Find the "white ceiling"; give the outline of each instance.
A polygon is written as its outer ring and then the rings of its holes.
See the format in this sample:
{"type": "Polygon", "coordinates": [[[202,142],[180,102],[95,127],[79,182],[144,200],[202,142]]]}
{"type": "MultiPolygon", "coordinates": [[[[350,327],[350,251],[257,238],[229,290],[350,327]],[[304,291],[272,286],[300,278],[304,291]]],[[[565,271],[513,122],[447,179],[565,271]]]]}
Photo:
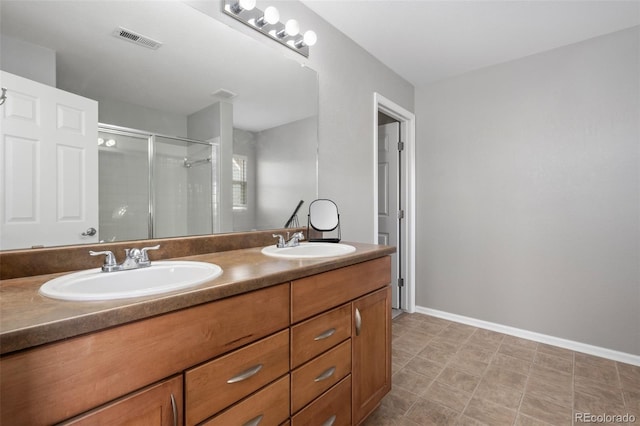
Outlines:
{"type": "Polygon", "coordinates": [[[186,116],[219,101],[211,94],[222,88],[238,94],[232,101],[234,108],[234,126],[245,130],[260,131],[317,114],[317,76],[315,72],[301,67],[298,62],[274,55],[273,50],[178,0],[146,1],[78,0],[0,0],[0,33],[56,52],[57,88],[95,99],[110,99],[186,116]],[[120,26],[164,43],[158,50],[152,50],[113,37],[112,33],[120,26]]]}
{"type": "Polygon", "coordinates": [[[416,87],[423,87],[435,81],[484,67],[516,59],[634,26],[640,24],[640,1],[582,1],[574,0],[494,1],[476,0],[472,1],[394,0],[300,0],[306,5],[416,87]]]}

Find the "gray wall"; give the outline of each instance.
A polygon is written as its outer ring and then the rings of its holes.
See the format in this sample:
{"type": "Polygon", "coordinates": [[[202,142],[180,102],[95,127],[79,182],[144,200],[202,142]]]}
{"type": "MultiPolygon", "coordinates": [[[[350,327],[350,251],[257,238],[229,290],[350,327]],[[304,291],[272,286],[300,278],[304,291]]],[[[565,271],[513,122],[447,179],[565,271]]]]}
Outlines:
{"type": "Polygon", "coordinates": [[[311,117],[262,131],[257,134],[256,155],[257,159],[256,172],[256,183],[257,225],[258,229],[270,229],[283,227],[293,212],[300,200],[306,201],[298,214],[299,224],[305,225],[309,203],[313,200],[316,193],[316,159],[317,143],[316,138],[318,121],[316,117],[311,117]]]}
{"type": "Polygon", "coordinates": [[[639,50],[640,31],[634,28],[446,80],[417,92],[418,141],[417,152],[417,285],[417,305],[634,354],[640,354],[640,265],[639,50]]]}

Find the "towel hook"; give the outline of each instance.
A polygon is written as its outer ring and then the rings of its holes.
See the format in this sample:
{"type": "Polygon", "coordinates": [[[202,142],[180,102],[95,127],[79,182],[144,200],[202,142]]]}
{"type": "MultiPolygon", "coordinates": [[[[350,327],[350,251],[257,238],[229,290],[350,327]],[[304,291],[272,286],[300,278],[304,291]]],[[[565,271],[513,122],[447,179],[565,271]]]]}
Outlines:
{"type": "Polygon", "coordinates": [[[7,98],[6,93],[7,89],[3,87],[1,89],[2,93],[0,96],[0,106],[4,104],[7,98]]]}

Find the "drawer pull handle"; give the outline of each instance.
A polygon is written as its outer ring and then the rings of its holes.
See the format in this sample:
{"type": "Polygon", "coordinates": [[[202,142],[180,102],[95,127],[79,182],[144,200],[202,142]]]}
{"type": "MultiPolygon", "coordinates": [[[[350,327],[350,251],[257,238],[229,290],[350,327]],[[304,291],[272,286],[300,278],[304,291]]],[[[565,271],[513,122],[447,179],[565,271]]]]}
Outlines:
{"type": "Polygon", "coordinates": [[[324,380],[330,377],[335,373],[336,369],[336,367],[331,367],[323,372],[323,373],[314,379],[315,382],[319,382],[324,380]]]}
{"type": "Polygon", "coordinates": [[[335,334],[336,330],[335,328],[331,328],[327,330],[314,338],[314,341],[317,341],[325,339],[335,334]]]}
{"type": "Polygon", "coordinates": [[[362,321],[361,315],[359,310],[357,307],[355,310],[355,324],[356,336],[359,336],[361,331],[362,321]]]}
{"type": "Polygon", "coordinates": [[[173,424],[174,426],[178,426],[178,411],[176,402],[175,398],[173,394],[171,394],[170,398],[173,416],[173,424]]]}
{"type": "Polygon", "coordinates": [[[336,417],[336,415],[334,414],[321,425],[324,426],[331,426],[335,423],[336,417]]]}
{"type": "Polygon", "coordinates": [[[263,365],[259,364],[255,366],[248,369],[233,377],[228,380],[227,381],[228,384],[231,384],[243,381],[253,376],[259,372],[262,369],[263,365]]]}
{"type": "Polygon", "coordinates": [[[263,415],[260,415],[250,420],[243,424],[243,426],[256,426],[262,421],[263,417],[263,415]]]}

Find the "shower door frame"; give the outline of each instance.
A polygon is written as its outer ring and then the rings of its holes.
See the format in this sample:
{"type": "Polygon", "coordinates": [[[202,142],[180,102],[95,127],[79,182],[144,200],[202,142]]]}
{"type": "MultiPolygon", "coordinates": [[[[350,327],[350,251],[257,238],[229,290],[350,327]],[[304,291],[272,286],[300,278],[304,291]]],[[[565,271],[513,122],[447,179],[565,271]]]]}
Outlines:
{"type": "MultiPolygon", "coordinates": [[[[147,139],[148,167],[148,178],[147,180],[149,200],[148,213],[148,238],[153,240],[155,232],[154,227],[155,218],[154,214],[155,202],[155,184],[154,161],[156,138],[164,138],[178,141],[211,146],[212,147],[218,145],[214,142],[198,140],[189,138],[162,134],[160,133],[102,123],[98,123],[98,132],[116,134],[147,139]]],[[[212,198],[212,222],[211,224],[213,233],[215,227],[213,221],[213,205],[219,205],[219,199],[214,202],[212,198]]],[[[216,191],[216,197],[219,198],[219,191],[216,191]]],[[[219,176],[216,176],[216,180],[219,184],[219,176]]],[[[219,175],[219,167],[216,167],[217,172],[219,175]]]]}

